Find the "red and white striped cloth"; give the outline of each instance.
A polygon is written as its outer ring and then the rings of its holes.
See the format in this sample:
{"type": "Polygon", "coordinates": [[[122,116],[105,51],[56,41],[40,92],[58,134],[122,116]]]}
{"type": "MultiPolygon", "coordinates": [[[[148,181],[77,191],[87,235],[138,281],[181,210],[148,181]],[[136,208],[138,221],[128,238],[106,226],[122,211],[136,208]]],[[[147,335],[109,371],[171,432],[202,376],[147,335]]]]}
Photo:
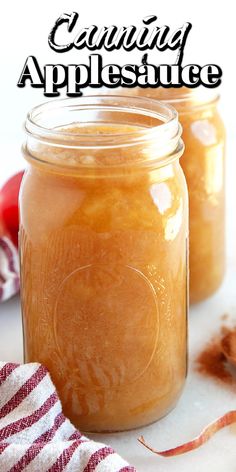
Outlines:
{"type": "MultiPolygon", "coordinates": [[[[82,435],[63,414],[61,404],[48,372],[41,364],[34,363],[22,365],[0,362],[0,472],[100,472],[136,472],[135,468],[129,465],[111,448],[105,445],[91,440],[82,435]]],[[[19,290],[19,262],[17,250],[8,237],[0,237],[0,302],[6,300],[16,294],[19,290]]]]}
{"type": "Polygon", "coordinates": [[[11,241],[6,237],[0,237],[0,302],[8,299],[14,295],[19,291],[19,261],[18,254],[17,250],[11,241]]]}
{"type": "Polygon", "coordinates": [[[91,440],[82,435],[63,414],[61,404],[48,372],[41,364],[33,363],[20,365],[11,363],[0,362],[0,472],[7,472],[110,472],[136,472],[135,468],[127,464],[112,448],[91,440]]]}

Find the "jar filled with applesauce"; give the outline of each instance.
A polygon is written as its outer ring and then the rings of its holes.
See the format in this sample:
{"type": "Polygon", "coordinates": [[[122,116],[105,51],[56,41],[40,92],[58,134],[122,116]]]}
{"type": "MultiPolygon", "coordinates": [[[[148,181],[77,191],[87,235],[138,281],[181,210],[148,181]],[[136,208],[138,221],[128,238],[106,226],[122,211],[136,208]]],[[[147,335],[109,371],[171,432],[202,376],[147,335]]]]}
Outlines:
{"type": "Polygon", "coordinates": [[[179,163],[183,150],[181,131],[176,111],[170,107],[155,101],[137,98],[99,96],[51,101],[35,108],[28,114],[25,126],[27,137],[23,150],[28,166],[21,189],[20,202],[20,238],[21,284],[25,362],[42,362],[47,367],[58,390],[65,414],[83,431],[114,431],[127,430],[153,422],[167,413],[175,404],[181,392],[186,377],[188,277],[188,202],[185,178],[179,163]]]}
{"type": "Polygon", "coordinates": [[[183,129],[183,138],[185,145],[185,150],[181,162],[187,182],[189,195],[190,225],[190,302],[197,302],[206,298],[215,292],[223,280],[225,268],[225,162],[225,128],[217,108],[219,97],[213,92],[208,89],[166,88],[137,88],[131,89],[123,89],[119,91],[122,95],[139,96],[160,100],[170,104],[178,111],[179,119],[183,129]]]}

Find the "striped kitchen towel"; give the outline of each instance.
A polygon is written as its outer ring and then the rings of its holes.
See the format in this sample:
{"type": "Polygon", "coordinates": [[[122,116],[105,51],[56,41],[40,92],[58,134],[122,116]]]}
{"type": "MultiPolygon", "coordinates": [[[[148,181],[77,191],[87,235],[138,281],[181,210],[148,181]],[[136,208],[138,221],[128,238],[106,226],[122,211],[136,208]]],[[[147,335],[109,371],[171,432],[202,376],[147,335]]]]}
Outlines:
{"type": "Polygon", "coordinates": [[[18,254],[17,250],[11,241],[6,237],[0,237],[0,302],[8,299],[14,295],[19,291],[19,261],[18,254]]]}
{"type": "Polygon", "coordinates": [[[0,472],[7,472],[61,472],[136,472],[135,468],[127,464],[112,448],[91,440],[81,434],[63,414],[61,404],[49,374],[45,367],[38,363],[18,364],[0,362],[0,472]]]}

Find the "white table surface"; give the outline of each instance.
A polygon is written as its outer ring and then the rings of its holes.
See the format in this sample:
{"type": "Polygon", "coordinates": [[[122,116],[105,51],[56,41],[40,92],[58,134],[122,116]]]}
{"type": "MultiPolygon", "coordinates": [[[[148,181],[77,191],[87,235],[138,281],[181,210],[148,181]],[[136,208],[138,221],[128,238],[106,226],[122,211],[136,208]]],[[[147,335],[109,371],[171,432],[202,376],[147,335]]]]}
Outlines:
{"type": "MultiPolygon", "coordinates": [[[[231,322],[236,322],[235,272],[230,266],[223,285],[215,295],[206,301],[191,308],[190,313],[190,335],[189,339],[190,351],[190,365],[188,378],[184,392],[176,408],[167,417],[152,425],[132,432],[106,435],[97,435],[93,438],[111,445],[141,472],[209,472],[236,472],[236,427],[230,427],[220,432],[204,446],[193,452],[174,458],[163,458],[153,455],[136,441],[141,433],[150,444],[160,449],[170,448],[197,435],[206,424],[230,409],[236,409],[236,393],[212,380],[204,378],[194,370],[194,359],[206,342],[222,323],[221,317],[225,313],[229,313],[231,322]]],[[[16,297],[0,306],[0,359],[10,361],[22,361],[22,335],[19,297],[16,297]]]]}

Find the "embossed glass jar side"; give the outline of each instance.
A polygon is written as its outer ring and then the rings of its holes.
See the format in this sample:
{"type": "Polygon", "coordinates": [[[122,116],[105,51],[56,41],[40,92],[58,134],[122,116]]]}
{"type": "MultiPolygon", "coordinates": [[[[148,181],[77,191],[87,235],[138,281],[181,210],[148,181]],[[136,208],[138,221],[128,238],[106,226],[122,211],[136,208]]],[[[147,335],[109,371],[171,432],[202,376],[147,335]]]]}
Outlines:
{"type": "MultiPolygon", "coordinates": [[[[97,97],[95,120],[86,124],[60,121],[57,135],[54,122],[51,137],[30,132],[24,151],[30,166],[21,189],[21,226],[20,233],[22,301],[26,361],[40,361],[47,366],[58,389],[66,414],[84,431],[110,431],[128,429],[152,422],[164,415],[173,407],[182,389],[186,373],[187,287],[187,273],[186,258],[188,227],[186,183],[178,161],[183,149],[175,111],[143,99],[137,100],[108,97],[105,105],[97,97]],[[156,143],[155,128],[159,136],[159,149],[156,143]],[[101,117],[99,105],[106,108],[101,117]]],[[[66,100],[65,104],[77,106],[74,101],[66,100]]]]}

